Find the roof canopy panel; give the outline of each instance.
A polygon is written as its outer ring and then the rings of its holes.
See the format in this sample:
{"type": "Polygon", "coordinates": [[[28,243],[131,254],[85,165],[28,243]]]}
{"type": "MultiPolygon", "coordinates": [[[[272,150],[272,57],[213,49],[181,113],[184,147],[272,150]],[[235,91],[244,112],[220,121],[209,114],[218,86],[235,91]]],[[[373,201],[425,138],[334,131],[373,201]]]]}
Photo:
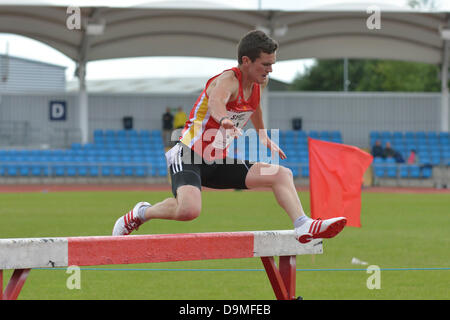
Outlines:
{"type": "Polygon", "coordinates": [[[69,15],[66,7],[48,6],[23,6],[0,6],[0,32],[17,34],[32,38],[47,44],[76,61],[82,60],[86,61],[130,57],[157,56],[199,56],[223,58],[236,58],[236,46],[243,33],[258,27],[268,31],[281,43],[277,60],[285,60],[305,58],[368,58],[395,59],[435,63],[441,63],[443,41],[440,34],[440,29],[448,24],[448,13],[400,12],[381,12],[381,29],[370,30],[366,24],[370,14],[364,11],[283,11],[224,9],[220,10],[202,9],[181,10],[181,9],[90,7],[81,7],[81,18],[82,26],[80,30],[69,30],[65,24],[69,15]],[[88,24],[104,25],[104,32],[99,35],[90,35],[85,31],[88,24]]]}

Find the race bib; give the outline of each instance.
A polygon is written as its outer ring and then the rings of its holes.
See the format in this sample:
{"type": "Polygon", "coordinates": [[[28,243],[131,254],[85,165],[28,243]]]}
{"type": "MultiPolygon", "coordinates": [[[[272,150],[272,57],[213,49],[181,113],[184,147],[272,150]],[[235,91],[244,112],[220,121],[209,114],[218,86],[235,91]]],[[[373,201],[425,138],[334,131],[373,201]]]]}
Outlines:
{"type": "MultiPolygon", "coordinates": [[[[226,130],[222,127],[218,130],[212,145],[215,149],[225,149],[232,143],[233,139],[239,136],[239,131],[233,130],[226,130]]],[[[240,112],[227,111],[227,117],[234,122],[233,123],[237,128],[242,129],[248,121],[253,113],[252,111],[240,112]]]]}

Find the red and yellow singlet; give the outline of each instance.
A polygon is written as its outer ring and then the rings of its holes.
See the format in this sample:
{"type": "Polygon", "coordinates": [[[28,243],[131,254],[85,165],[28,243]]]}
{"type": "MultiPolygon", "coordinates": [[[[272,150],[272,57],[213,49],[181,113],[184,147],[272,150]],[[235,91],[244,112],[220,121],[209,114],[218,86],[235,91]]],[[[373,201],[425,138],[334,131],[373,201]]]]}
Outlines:
{"type": "MultiPolygon", "coordinates": [[[[236,136],[226,133],[222,127],[219,131],[219,124],[211,115],[208,106],[208,96],[206,92],[208,87],[213,80],[221,74],[219,74],[209,79],[203,91],[195,103],[189,115],[189,117],[181,134],[180,141],[200,155],[206,160],[222,159],[226,157],[228,147],[236,136]]],[[[239,81],[239,93],[236,99],[226,104],[227,115],[239,129],[243,128],[260,103],[260,85],[256,83],[253,84],[252,93],[248,100],[244,99],[241,76],[241,71],[237,67],[223,71],[232,70],[239,81]]]]}

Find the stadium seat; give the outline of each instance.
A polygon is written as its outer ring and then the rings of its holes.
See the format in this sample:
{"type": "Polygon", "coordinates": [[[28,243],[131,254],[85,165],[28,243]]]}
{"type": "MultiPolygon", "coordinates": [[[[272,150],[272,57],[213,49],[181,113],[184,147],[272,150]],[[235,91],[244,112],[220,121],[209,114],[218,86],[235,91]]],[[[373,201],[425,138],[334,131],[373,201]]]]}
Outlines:
{"type": "Polygon", "coordinates": [[[60,164],[53,164],[51,168],[52,172],[51,170],[53,176],[64,176],[65,174],[65,166],[60,164]]]}
{"type": "Polygon", "coordinates": [[[78,176],[84,177],[88,175],[88,166],[84,164],[77,164],[76,167],[76,171],[78,176]]]}
{"type": "Polygon", "coordinates": [[[29,176],[31,170],[29,165],[25,163],[20,163],[19,165],[18,163],[19,175],[22,176],[29,176]]]}
{"type": "Polygon", "coordinates": [[[147,167],[145,166],[139,165],[135,167],[134,175],[138,177],[146,177],[147,175],[147,167]]]}
{"type": "Polygon", "coordinates": [[[307,165],[302,165],[301,168],[301,176],[304,177],[309,177],[309,166],[307,165]]]}
{"type": "Polygon", "coordinates": [[[409,176],[409,169],[407,165],[400,165],[399,168],[399,174],[400,178],[408,178],[409,176]]]}
{"type": "Polygon", "coordinates": [[[124,167],[121,165],[113,165],[112,168],[112,175],[116,177],[118,177],[122,176],[124,167]]]}
{"type": "Polygon", "coordinates": [[[422,168],[422,172],[421,174],[423,178],[431,178],[432,176],[432,167],[427,166],[422,168]]]}
{"type": "Polygon", "coordinates": [[[409,176],[412,178],[420,178],[420,167],[417,165],[410,165],[409,168],[409,176]]]}
{"type": "Polygon", "coordinates": [[[104,164],[106,165],[102,165],[101,168],[100,173],[101,171],[101,176],[111,176],[112,172],[112,166],[110,165],[104,164]]]}
{"type": "Polygon", "coordinates": [[[319,131],[313,130],[312,129],[309,133],[309,137],[313,138],[314,139],[319,139],[320,137],[319,131]]]}
{"type": "Polygon", "coordinates": [[[87,167],[88,171],[88,175],[92,177],[96,177],[99,176],[99,166],[95,165],[88,165],[87,167]]]}
{"type": "Polygon", "coordinates": [[[6,172],[8,176],[17,176],[18,174],[18,166],[14,164],[7,164],[6,167],[6,172]]]}
{"type": "Polygon", "coordinates": [[[395,164],[387,164],[386,167],[386,176],[392,178],[396,178],[397,176],[397,165],[395,164]]]}

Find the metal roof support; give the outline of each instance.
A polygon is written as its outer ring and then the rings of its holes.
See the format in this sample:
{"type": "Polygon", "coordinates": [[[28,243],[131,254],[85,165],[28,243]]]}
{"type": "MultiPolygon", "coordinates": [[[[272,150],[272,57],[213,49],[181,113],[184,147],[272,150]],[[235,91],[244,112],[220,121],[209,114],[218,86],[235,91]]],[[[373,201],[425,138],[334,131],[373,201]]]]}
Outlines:
{"type": "Polygon", "coordinates": [[[79,80],[79,123],[81,134],[81,144],[87,144],[89,137],[89,116],[88,118],[89,111],[88,98],[86,82],[86,70],[91,39],[92,36],[97,35],[94,33],[90,33],[89,28],[89,23],[93,21],[99,20],[101,12],[101,8],[93,8],[88,17],[85,24],[83,26],[83,34],[81,44],[79,48],[78,60],[76,74],[79,80]]]}
{"type": "MultiPolygon", "coordinates": [[[[449,41],[444,38],[443,41],[443,48],[441,70],[441,127],[441,131],[445,132],[449,132],[449,96],[448,79],[449,57],[449,41]]],[[[450,18],[447,14],[447,25],[450,25],[450,18]]]]}
{"type": "Polygon", "coordinates": [[[89,130],[88,121],[88,98],[86,86],[86,61],[79,61],[77,68],[77,75],[79,79],[79,97],[78,101],[79,115],[79,126],[81,134],[81,143],[84,144],[88,143],[88,134],[89,130]]]}
{"type": "Polygon", "coordinates": [[[441,98],[441,131],[448,132],[449,130],[449,99],[448,76],[448,61],[449,59],[448,40],[444,40],[443,56],[443,60],[441,74],[442,79],[441,80],[442,85],[441,90],[442,95],[441,98]]]}

